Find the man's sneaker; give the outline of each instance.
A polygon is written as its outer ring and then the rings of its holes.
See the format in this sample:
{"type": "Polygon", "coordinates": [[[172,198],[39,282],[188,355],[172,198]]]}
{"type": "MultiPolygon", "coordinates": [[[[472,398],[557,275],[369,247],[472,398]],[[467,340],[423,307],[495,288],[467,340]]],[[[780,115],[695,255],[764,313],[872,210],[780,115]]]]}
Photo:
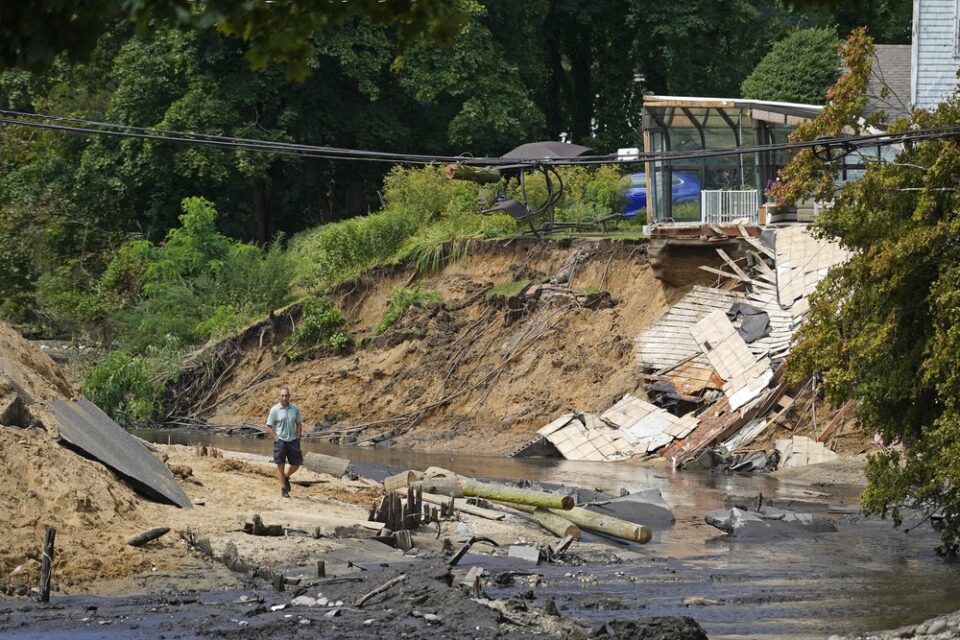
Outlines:
{"type": "Polygon", "coordinates": [[[288,476],[284,476],[284,484],[283,489],[286,493],[290,493],[291,487],[290,481],[288,476]]]}
{"type": "Polygon", "coordinates": [[[286,498],[290,498],[290,494],[288,490],[285,488],[281,490],[281,497],[286,498]]]}

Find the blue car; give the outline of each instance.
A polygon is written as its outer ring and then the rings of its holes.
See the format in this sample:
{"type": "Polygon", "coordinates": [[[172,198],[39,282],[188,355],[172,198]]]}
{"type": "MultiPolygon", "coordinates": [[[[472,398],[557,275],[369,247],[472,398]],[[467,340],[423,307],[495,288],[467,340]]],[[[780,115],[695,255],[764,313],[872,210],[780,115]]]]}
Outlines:
{"type": "MultiPolygon", "coordinates": [[[[632,217],[641,212],[645,213],[647,200],[646,191],[645,172],[630,174],[631,185],[624,192],[624,217],[632,217]]],[[[672,200],[674,204],[689,202],[696,202],[700,200],[700,186],[698,174],[687,172],[673,172],[672,200]]]]}

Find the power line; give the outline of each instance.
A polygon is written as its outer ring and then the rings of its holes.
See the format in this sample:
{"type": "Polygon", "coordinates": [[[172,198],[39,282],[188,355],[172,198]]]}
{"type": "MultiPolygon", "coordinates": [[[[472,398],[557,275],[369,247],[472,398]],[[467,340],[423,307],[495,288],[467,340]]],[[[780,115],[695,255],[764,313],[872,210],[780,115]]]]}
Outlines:
{"type": "Polygon", "coordinates": [[[955,126],[826,138],[810,141],[794,142],[715,149],[639,154],[630,159],[620,158],[613,154],[557,158],[527,158],[477,157],[399,153],[342,148],[176,131],[66,117],[6,110],[0,110],[0,124],[44,129],[68,133],[140,139],[150,141],[208,146],[232,150],[245,150],[327,160],[353,160],[422,165],[440,163],[456,163],[468,165],[507,168],[537,165],[550,166],[602,165],[607,164],[630,165],[662,161],[692,160],[767,152],[813,149],[829,157],[832,150],[840,152],[831,156],[835,159],[861,149],[960,136],[960,126],[955,126]]]}

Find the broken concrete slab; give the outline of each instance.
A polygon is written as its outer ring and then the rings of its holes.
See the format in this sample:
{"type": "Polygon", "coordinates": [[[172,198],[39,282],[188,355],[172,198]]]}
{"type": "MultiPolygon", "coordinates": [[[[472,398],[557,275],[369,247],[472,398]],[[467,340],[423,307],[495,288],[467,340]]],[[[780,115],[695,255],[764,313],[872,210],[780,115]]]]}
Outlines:
{"type": "Polygon", "coordinates": [[[168,468],[145,448],[138,439],[127,432],[94,404],[85,399],[72,401],[56,400],[49,402],[57,423],[61,443],[89,458],[99,461],[129,481],[135,490],[154,500],[171,503],[182,508],[192,508],[191,501],[181,488],[168,468]]]}
{"type": "Polygon", "coordinates": [[[781,456],[779,469],[783,469],[802,466],[835,460],[838,456],[835,452],[829,449],[822,443],[803,436],[795,436],[791,438],[777,439],[774,446],[781,456]]]}
{"type": "Polygon", "coordinates": [[[531,545],[511,545],[508,549],[508,557],[518,559],[536,564],[539,564],[541,559],[541,553],[539,548],[531,545]]]}

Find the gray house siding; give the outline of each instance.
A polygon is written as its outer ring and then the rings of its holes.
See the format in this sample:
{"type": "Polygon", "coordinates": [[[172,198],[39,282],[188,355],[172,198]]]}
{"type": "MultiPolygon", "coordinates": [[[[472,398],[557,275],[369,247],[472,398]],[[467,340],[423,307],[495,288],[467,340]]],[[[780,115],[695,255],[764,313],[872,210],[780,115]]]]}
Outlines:
{"type": "Polygon", "coordinates": [[[960,62],[958,47],[958,6],[960,0],[914,0],[911,102],[916,108],[933,109],[943,100],[953,94],[957,86],[957,72],[960,62]]]}

